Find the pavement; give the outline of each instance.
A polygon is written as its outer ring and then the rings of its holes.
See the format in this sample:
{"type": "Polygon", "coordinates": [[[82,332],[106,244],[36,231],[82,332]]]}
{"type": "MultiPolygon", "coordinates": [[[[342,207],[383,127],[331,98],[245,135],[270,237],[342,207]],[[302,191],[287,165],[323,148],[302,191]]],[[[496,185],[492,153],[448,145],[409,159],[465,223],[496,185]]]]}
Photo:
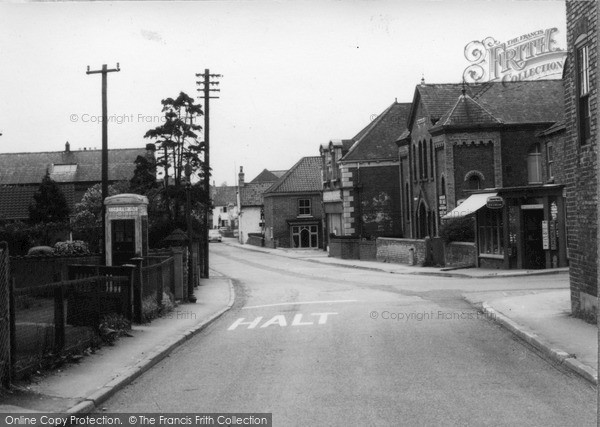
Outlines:
{"type": "MultiPolygon", "coordinates": [[[[144,325],[134,325],[130,337],[120,337],[115,346],[105,347],[60,370],[38,377],[28,384],[16,384],[13,390],[0,394],[0,413],[52,412],[57,413],[85,413],[102,409],[102,403],[171,353],[178,346],[203,329],[232,307],[235,297],[232,281],[211,272],[211,279],[204,279],[194,292],[198,302],[180,304],[171,314],[144,325]]],[[[497,277],[522,277],[544,274],[561,274],[565,279],[565,288],[559,290],[468,293],[465,298],[507,329],[552,359],[570,368],[591,382],[597,384],[598,348],[596,327],[570,316],[570,306],[567,269],[543,270],[490,270],[470,268],[450,270],[440,268],[409,266],[371,261],[333,259],[324,251],[310,250],[272,249],[239,244],[235,239],[224,239],[224,244],[249,250],[325,264],[400,274],[433,275],[479,279],[489,279],[497,277]]]]}
{"type": "Polygon", "coordinates": [[[248,250],[269,253],[280,256],[325,264],[398,274],[421,275],[478,279],[511,278],[526,281],[528,276],[535,276],[557,274],[564,278],[564,289],[468,293],[464,294],[465,299],[471,304],[485,313],[492,319],[554,361],[563,364],[593,384],[598,384],[598,327],[571,316],[568,268],[537,270],[506,270],[471,268],[459,268],[455,269],[412,266],[374,261],[348,260],[329,257],[327,251],[310,249],[264,248],[240,243],[235,239],[226,239],[222,243],[248,250]]]}
{"type": "Polygon", "coordinates": [[[170,354],[177,347],[202,330],[233,306],[235,296],[232,283],[229,279],[213,274],[210,279],[201,279],[201,285],[195,288],[196,303],[181,303],[172,312],[147,324],[133,326],[129,337],[120,337],[114,346],[106,346],[70,365],[42,376],[36,376],[31,383],[17,383],[10,392],[2,391],[0,397],[0,413],[27,413],[31,412],[72,413],[86,413],[101,409],[101,405],[113,395],[170,354]]]}

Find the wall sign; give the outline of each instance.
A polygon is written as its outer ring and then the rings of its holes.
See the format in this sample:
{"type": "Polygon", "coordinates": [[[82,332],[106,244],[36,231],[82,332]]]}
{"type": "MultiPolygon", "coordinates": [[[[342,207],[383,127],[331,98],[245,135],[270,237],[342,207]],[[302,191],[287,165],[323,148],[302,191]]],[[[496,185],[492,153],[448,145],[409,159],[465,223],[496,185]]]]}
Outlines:
{"type": "Polygon", "coordinates": [[[486,207],[490,209],[500,209],[504,207],[504,200],[502,197],[498,196],[490,196],[489,198],[488,196],[486,203],[486,207]]]}

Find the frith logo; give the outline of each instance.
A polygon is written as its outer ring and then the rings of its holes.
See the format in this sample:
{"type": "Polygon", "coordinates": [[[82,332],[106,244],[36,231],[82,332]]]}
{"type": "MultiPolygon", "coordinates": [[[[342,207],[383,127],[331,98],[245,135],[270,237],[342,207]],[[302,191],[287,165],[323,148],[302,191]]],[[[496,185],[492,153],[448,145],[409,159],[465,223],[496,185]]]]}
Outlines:
{"type": "Polygon", "coordinates": [[[466,58],[471,64],[463,71],[463,77],[466,82],[471,83],[493,81],[511,82],[527,80],[535,80],[561,77],[566,55],[565,51],[556,46],[556,42],[553,37],[558,31],[557,27],[544,30],[540,30],[517,37],[503,43],[496,40],[492,37],[488,37],[480,41],[473,41],[466,45],[464,53],[466,58]]]}

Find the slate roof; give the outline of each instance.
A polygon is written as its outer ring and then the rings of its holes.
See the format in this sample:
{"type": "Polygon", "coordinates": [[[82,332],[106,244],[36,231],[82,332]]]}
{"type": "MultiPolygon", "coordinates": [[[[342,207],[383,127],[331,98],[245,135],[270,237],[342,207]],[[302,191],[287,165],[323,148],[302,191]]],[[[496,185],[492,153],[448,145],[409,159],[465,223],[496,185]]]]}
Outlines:
{"type": "Polygon", "coordinates": [[[223,186],[215,187],[214,185],[211,189],[211,196],[214,206],[229,206],[230,204],[237,205],[237,186],[223,186]]]}
{"type": "Polygon", "coordinates": [[[358,133],[352,140],[354,142],[348,151],[340,161],[382,160],[398,160],[398,151],[395,142],[400,134],[407,129],[407,121],[411,107],[411,103],[402,103],[394,102],[381,114],[358,133]]]}
{"type": "Polygon", "coordinates": [[[465,93],[466,94],[460,96],[452,108],[447,111],[430,131],[432,134],[436,130],[446,126],[454,126],[458,127],[465,126],[469,127],[486,126],[493,126],[501,124],[501,121],[496,118],[491,113],[465,93]]]}
{"type": "Polygon", "coordinates": [[[322,174],[321,170],[322,160],[320,156],[311,156],[302,158],[275,183],[265,192],[265,196],[276,193],[294,193],[319,192],[322,190],[322,174]]]}
{"type": "MultiPolygon", "coordinates": [[[[563,119],[564,113],[564,96],[562,80],[537,80],[535,81],[501,82],[489,82],[481,84],[468,84],[464,86],[467,95],[483,109],[499,121],[506,124],[552,123],[563,119]]],[[[415,95],[408,126],[415,120],[414,113],[418,107],[418,102],[420,99],[427,113],[435,125],[443,117],[448,115],[450,110],[455,107],[459,98],[462,94],[463,84],[458,83],[454,84],[420,84],[416,86],[415,95]]]]}
{"type": "MultiPolygon", "coordinates": [[[[57,182],[101,182],[101,150],[84,150],[82,151],[70,151],[27,153],[0,153],[0,185],[29,184],[40,184],[47,170],[51,173],[51,178],[57,182]],[[76,165],[77,167],[63,173],[54,173],[52,165],[76,165]]],[[[110,181],[131,180],[135,166],[134,161],[139,155],[144,156],[146,153],[145,148],[130,148],[126,149],[109,149],[108,154],[109,167],[108,176],[110,181]]]]}
{"type": "Polygon", "coordinates": [[[261,206],[264,204],[263,200],[263,196],[264,192],[272,186],[274,182],[251,182],[246,184],[241,188],[240,193],[240,200],[241,206],[261,206]]]}
{"type": "MultiPolygon", "coordinates": [[[[29,217],[29,206],[34,203],[33,197],[40,185],[17,185],[15,186],[0,186],[0,220],[27,220],[29,217]]],[[[73,212],[75,203],[77,202],[73,184],[61,184],[60,188],[65,196],[71,213],[73,212]]]]}

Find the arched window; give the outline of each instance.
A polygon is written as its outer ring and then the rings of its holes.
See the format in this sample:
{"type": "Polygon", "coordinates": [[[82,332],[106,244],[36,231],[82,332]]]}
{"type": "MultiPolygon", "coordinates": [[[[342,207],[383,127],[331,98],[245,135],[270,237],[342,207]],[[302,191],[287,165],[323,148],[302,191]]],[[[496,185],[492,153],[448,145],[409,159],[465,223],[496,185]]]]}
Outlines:
{"type": "Polygon", "coordinates": [[[419,174],[417,171],[417,154],[416,145],[413,145],[412,147],[413,161],[413,181],[415,181],[419,178],[419,174]]]}
{"type": "Polygon", "coordinates": [[[473,174],[468,178],[467,183],[467,189],[472,190],[477,190],[481,189],[481,179],[477,174],[473,174]]]}
{"type": "Polygon", "coordinates": [[[430,161],[431,165],[430,170],[430,174],[431,178],[435,178],[434,175],[434,155],[433,142],[430,138],[429,145],[430,161]]]}
{"type": "Polygon", "coordinates": [[[440,195],[445,196],[446,194],[446,185],[445,178],[446,177],[442,176],[441,181],[440,195]]]}
{"type": "Polygon", "coordinates": [[[422,146],[423,150],[423,179],[427,179],[428,177],[428,166],[429,158],[427,154],[427,142],[425,139],[422,146]]]}
{"type": "Polygon", "coordinates": [[[528,183],[531,184],[538,184],[542,182],[542,159],[540,147],[539,143],[533,144],[528,152],[527,157],[528,183]]]}
{"type": "Polygon", "coordinates": [[[423,178],[423,166],[422,161],[423,163],[422,143],[420,140],[418,143],[418,164],[419,172],[418,176],[420,180],[421,179],[423,178]]]}
{"type": "Polygon", "coordinates": [[[405,189],[404,193],[405,197],[405,203],[404,205],[405,209],[406,221],[410,221],[411,217],[410,203],[409,184],[405,182],[405,189]]]}

